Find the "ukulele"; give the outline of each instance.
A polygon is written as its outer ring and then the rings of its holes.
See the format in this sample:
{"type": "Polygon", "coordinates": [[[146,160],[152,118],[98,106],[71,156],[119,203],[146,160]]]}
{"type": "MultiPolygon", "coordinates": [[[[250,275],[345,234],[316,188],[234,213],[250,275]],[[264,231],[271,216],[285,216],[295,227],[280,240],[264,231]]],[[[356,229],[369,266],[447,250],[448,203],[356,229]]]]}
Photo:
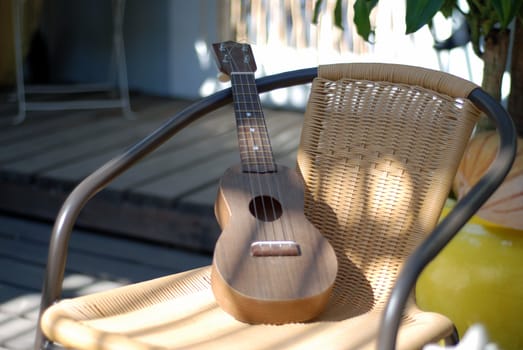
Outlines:
{"type": "Polygon", "coordinates": [[[262,109],[256,87],[254,75],[256,65],[249,45],[229,41],[213,45],[216,61],[221,72],[229,76],[231,81],[241,164],[228,169],[220,180],[215,207],[215,213],[222,232],[215,246],[211,275],[211,285],[216,300],[220,307],[240,321],[256,324],[260,323],[277,324],[307,321],[318,315],[327,304],[337,272],[337,260],[334,250],[327,240],[303,215],[303,183],[301,178],[294,170],[275,164],[262,109]]]}

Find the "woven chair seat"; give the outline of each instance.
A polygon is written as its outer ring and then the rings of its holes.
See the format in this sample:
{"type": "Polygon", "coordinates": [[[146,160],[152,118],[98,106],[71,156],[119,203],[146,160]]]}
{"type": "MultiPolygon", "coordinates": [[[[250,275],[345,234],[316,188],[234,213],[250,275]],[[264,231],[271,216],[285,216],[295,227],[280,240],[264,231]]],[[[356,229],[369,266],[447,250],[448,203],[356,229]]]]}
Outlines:
{"type": "MultiPolygon", "coordinates": [[[[64,300],[52,307],[52,312],[47,312],[42,322],[46,334],[56,336],[54,328],[65,334],[59,337],[66,348],[85,349],[229,349],[233,348],[242,349],[370,349],[375,347],[375,336],[379,325],[380,313],[375,310],[354,317],[356,312],[350,308],[339,307],[336,303],[330,304],[320,318],[310,322],[282,325],[250,325],[237,321],[216,304],[210,286],[210,268],[206,267],[108,291],[69,300],[64,300]],[[67,333],[81,335],[76,337],[66,337],[67,333]]],[[[434,340],[442,339],[452,332],[452,323],[445,317],[438,314],[421,312],[411,303],[405,316],[400,337],[400,348],[420,348],[428,338],[434,340]]]]}

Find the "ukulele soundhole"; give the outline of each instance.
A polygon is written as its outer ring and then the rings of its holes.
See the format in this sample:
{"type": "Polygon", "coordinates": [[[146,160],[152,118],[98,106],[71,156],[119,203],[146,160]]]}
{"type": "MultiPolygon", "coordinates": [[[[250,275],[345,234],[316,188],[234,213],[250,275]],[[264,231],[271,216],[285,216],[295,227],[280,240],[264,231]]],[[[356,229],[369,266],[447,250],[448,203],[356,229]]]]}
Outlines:
{"type": "Polygon", "coordinates": [[[250,201],[249,206],[249,210],[252,215],[259,220],[269,222],[276,220],[281,217],[282,213],[282,207],[279,201],[272,197],[263,195],[255,197],[250,201]]]}

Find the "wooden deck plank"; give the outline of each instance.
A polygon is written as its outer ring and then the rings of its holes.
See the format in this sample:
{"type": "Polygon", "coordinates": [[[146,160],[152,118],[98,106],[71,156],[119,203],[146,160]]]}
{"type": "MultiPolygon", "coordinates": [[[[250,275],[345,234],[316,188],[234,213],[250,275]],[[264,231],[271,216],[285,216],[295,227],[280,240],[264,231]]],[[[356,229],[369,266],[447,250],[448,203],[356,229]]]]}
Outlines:
{"type": "Polygon", "coordinates": [[[71,114],[66,111],[41,111],[36,113],[38,116],[34,118],[30,118],[24,122],[23,127],[20,125],[14,125],[9,118],[3,118],[1,119],[7,122],[2,127],[4,131],[0,135],[0,145],[3,145],[21,140],[24,140],[35,136],[52,133],[56,130],[62,128],[68,128],[82,125],[88,120],[102,111],[85,110],[74,113],[74,118],[69,117],[71,114]]]}
{"type": "MultiPolygon", "coordinates": [[[[70,273],[82,273],[102,279],[119,281],[122,270],[128,268],[131,262],[98,254],[86,253],[71,249],[68,255],[68,259],[67,263],[70,273]]],[[[26,271],[31,271],[36,269],[38,276],[41,276],[41,266],[46,265],[48,246],[31,244],[26,241],[23,242],[8,240],[0,238],[0,264],[5,263],[9,266],[26,271]]],[[[157,277],[174,272],[179,272],[174,268],[154,267],[133,263],[133,269],[127,273],[123,282],[136,282],[152,277],[157,277]]],[[[20,277],[14,276],[15,280],[5,280],[2,282],[12,284],[21,283],[20,277]]],[[[35,276],[30,274],[31,279],[35,276]]]]}
{"type": "MultiPolygon", "coordinates": [[[[128,120],[118,115],[112,115],[107,112],[79,111],[72,118],[70,114],[59,114],[59,118],[54,118],[49,123],[54,127],[45,129],[32,126],[35,124],[23,125],[10,130],[3,135],[17,134],[17,130],[26,134],[25,136],[12,139],[0,149],[0,162],[5,163],[14,160],[19,162],[25,157],[31,158],[35,156],[45,154],[49,151],[64,150],[69,145],[74,145],[81,141],[94,143],[98,137],[121,132],[120,130],[131,130],[141,121],[133,120],[128,120]],[[78,114],[82,118],[75,118],[78,114]]],[[[154,120],[162,120],[179,108],[181,103],[176,101],[165,101],[160,104],[152,104],[147,100],[140,100],[132,105],[138,105],[136,113],[147,122],[154,120]]],[[[141,133],[140,137],[145,136],[141,133]]]]}
{"type": "MultiPolygon", "coordinates": [[[[89,124],[97,124],[94,122],[103,122],[107,120],[121,120],[122,118],[112,110],[80,110],[76,111],[49,111],[47,116],[38,118],[29,118],[20,125],[13,125],[5,129],[0,135],[0,144],[12,146],[23,144],[28,140],[38,140],[39,142],[48,139],[48,142],[59,140],[63,133],[70,133],[77,129],[82,129],[89,124]]],[[[135,104],[147,106],[150,100],[146,97],[138,97],[135,104]]],[[[38,115],[43,112],[37,112],[38,115]]]]}
{"type": "Polygon", "coordinates": [[[21,140],[2,147],[2,153],[0,156],[0,160],[5,164],[12,160],[18,160],[45,152],[63,148],[74,144],[82,139],[94,139],[104,134],[121,125],[121,121],[116,118],[107,118],[102,121],[95,123],[88,123],[84,126],[72,129],[61,129],[52,134],[36,136],[31,138],[30,142],[26,142],[29,140],[21,140]]]}
{"type": "Polygon", "coordinates": [[[204,161],[214,154],[208,152],[210,151],[216,151],[216,144],[220,144],[220,149],[231,149],[235,146],[234,141],[234,131],[230,131],[212,138],[201,138],[196,140],[188,147],[179,147],[174,149],[170,152],[165,152],[155,157],[150,157],[141,162],[135,167],[131,169],[117,178],[108,186],[108,190],[130,192],[135,188],[145,183],[153,181],[157,178],[166,176],[198,162],[204,161]]]}
{"type": "Polygon", "coordinates": [[[30,320],[25,318],[9,316],[5,322],[0,323],[0,343],[5,344],[6,348],[11,349],[28,349],[27,346],[30,345],[29,339],[34,332],[34,320],[30,320]]]}
{"type": "Polygon", "coordinates": [[[3,290],[0,294],[3,298],[0,302],[0,311],[2,314],[24,316],[22,315],[32,314],[37,307],[38,309],[40,302],[40,291],[35,291],[35,292],[28,290],[9,286],[4,284],[0,284],[0,290],[3,290]]]}
{"type": "MultiPolygon", "coordinates": [[[[121,109],[115,109],[89,110],[73,110],[41,111],[29,112],[25,121],[19,125],[13,125],[13,116],[8,116],[0,115],[0,119],[2,131],[0,134],[0,145],[18,141],[37,136],[51,134],[61,129],[67,129],[84,126],[89,122],[110,118],[124,119],[121,113],[121,109]]],[[[184,100],[138,94],[131,97],[131,106],[137,117],[152,117],[144,113],[142,109],[147,106],[160,105],[167,103],[176,103],[176,110],[179,110],[190,104],[190,101],[184,100]]]]}
{"type": "Polygon", "coordinates": [[[97,132],[108,126],[115,125],[117,121],[113,120],[108,120],[106,125],[101,126],[99,123],[80,128],[74,131],[63,129],[52,134],[48,135],[33,136],[29,140],[23,139],[9,144],[2,147],[0,155],[0,160],[4,165],[13,160],[19,160],[31,156],[35,154],[62,147],[72,143],[81,138],[91,138],[95,136],[97,132]]]}
{"type": "Polygon", "coordinates": [[[97,134],[96,138],[97,142],[87,141],[66,145],[66,147],[61,146],[41,152],[35,151],[23,159],[19,159],[3,166],[3,170],[14,172],[21,174],[33,175],[46,170],[72,162],[80,158],[86,157],[92,154],[98,154],[112,148],[122,149],[122,144],[128,144],[142,136],[144,132],[150,130],[150,125],[141,125],[137,128],[132,130],[132,132],[128,132],[128,127],[121,128],[119,133],[113,134],[114,133],[97,134]]]}
{"type": "MultiPolygon", "coordinates": [[[[125,240],[101,233],[97,234],[85,230],[75,229],[72,234],[69,243],[70,250],[94,256],[99,256],[110,259],[116,259],[154,269],[182,271],[191,267],[204,265],[210,263],[209,255],[192,253],[170,247],[163,247],[156,244],[150,244],[141,241],[125,240]]],[[[51,232],[51,228],[49,224],[31,221],[21,220],[0,214],[0,221],[2,225],[0,229],[0,238],[16,240],[24,244],[42,246],[46,251],[48,246],[51,232]]]]}
{"type": "Polygon", "coordinates": [[[23,299],[19,297],[31,294],[32,293],[38,295],[39,291],[31,291],[25,288],[22,288],[9,285],[0,282],[0,312],[5,313],[15,313],[17,314],[25,312],[26,308],[25,305],[30,302],[28,299],[23,299]]]}
{"type": "Polygon", "coordinates": [[[134,188],[128,195],[128,197],[142,202],[150,198],[155,201],[168,204],[183,196],[211,183],[217,183],[217,181],[228,167],[238,163],[238,155],[228,152],[217,155],[207,160],[206,162],[197,164],[189,168],[182,169],[174,175],[165,176],[152,182],[134,188]]]}
{"type": "MultiPolygon", "coordinates": [[[[119,235],[147,240],[153,242],[159,242],[199,251],[211,252],[213,248],[219,232],[214,216],[205,214],[200,206],[185,208],[166,206],[159,206],[158,203],[148,204],[133,203],[129,201],[108,199],[100,194],[96,196],[83,208],[77,221],[77,225],[84,228],[102,230],[119,235]]],[[[54,220],[59,209],[65,200],[67,193],[56,189],[52,191],[44,187],[13,184],[0,184],[0,208],[11,213],[33,216],[50,220],[54,220]]]]}
{"type": "MultiPolygon", "coordinates": [[[[133,143],[123,146],[119,149],[110,149],[101,154],[81,158],[74,162],[62,166],[56,167],[48,171],[43,172],[39,177],[42,181],[63,181],[67,183],[76,183],[105,163],[111,159],[119,155],[133,143]]],[[[177,136],[168,141],[152,154],[148,158],[157,156],[163,152],[167,152],[171,150],[189,146],[196,140],[208,138],[212,137],[221,130],[223,123],[222,117],[218,116],[217,118],[213,118],[196,123],[190,128],[183,129],[177,136]]]]}
{"type": "Polygon", "coordinates": [[[202,159],[199,155],[215,150],[217,144],[222,146],[234,139],[234,130],[232,125],[222,118],[214,118],[203,124],[198,133],[194,133],[195,127],[187,130],[194,130],[190,133],[182,132],[178,135],[162,150],[157,151],[117,178],[107,188],[113,191],[129,191],[135,186],[142,184],[167,173],[171,173],[183,167],[188,166],[192,163],[196,163],[202,159]],[[206,128],[214,131],[211,138],[207,132],[201,128],[206,128]],[[187,139],[189,142],[182,143],[182,138],[187,139]]]}
{"type": "Polygon", "coordinates": [[[39,290],[42,285],[42,268],[31,264],[4,257],[0,257],[0,266],[2,266],[2,270],[9,271],[9,273],[1,276],[0,282],[13,287],[35,291],[39,290]]]}
{"type": "Polygon", "coordinates": [[[18,159],[3,166],[4,170],[25,174],[37,174],[48,169],[53,169],[64,164],[68,164],[82,158],[106,152],[109,149],[115,149],[120,150],[142,138],[150,132],[158,125],[158,121],[147,121],[136,126],[132,121],[123,125],[117,122],[116,126],[106,130],[105,129],[94,131],[95,138],[79,138],[80,141],[66,146],[62,145],[42,152],[37,150],[23,159],[18,159]]]}
{"type": "MultiPolygon", "coordinates": [[[[227,168],[239,162],[236,137],[235,136],[229,139],[218,138],[214,148],[203,147],[201,155],[198,149],[191,149],[190,157],[199,161],[188,167],[182,164],[178,167],[180,170],[174,173],[170,173],[156,180],[134,188],[129,194],[130,198],[139,198],[150,197],[157,198],[166,202],[174,201],[178,199],[202,188],[210,184],[217,184],[218,180],[227,168]]],[[[281,118],[268,123],[269,132],[272,136],[271,141],[275,155],[277,155],[290,144],[295,148],[297,144],[297,137],[291,136],[292,132],[300,132],[295,124],[295,120],[288,120],[285,118],[281,118]]]]}

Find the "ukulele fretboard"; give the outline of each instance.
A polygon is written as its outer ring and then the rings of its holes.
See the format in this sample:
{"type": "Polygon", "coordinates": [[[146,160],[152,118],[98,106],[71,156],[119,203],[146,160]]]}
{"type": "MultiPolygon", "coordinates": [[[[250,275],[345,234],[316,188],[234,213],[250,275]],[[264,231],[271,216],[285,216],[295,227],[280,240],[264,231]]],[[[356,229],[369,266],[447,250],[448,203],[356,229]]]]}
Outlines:
{"type": "Polygon", "coordinates": [[[242,169],[244,172],[259,173],[265,173],[276,172],[276,166],[273,156],[268,133],[263,112],[255,83],[254,73],[250,72],[232,72],[231,79],[235,113],[242,169]]]}

